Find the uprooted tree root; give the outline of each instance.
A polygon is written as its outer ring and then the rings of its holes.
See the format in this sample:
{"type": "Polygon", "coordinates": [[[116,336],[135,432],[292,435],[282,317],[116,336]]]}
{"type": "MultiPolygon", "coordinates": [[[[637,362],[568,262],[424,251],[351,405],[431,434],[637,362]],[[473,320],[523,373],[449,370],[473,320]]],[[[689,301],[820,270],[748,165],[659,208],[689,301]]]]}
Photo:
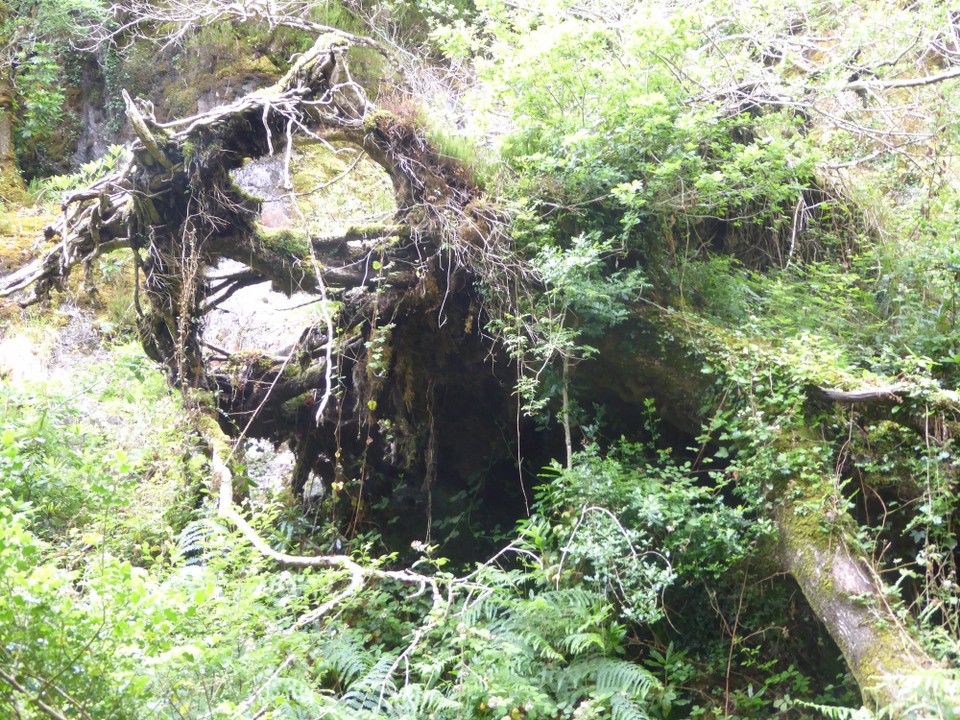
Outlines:
{"type": "MultiPolygon", "coordinates": [[[[27,305],[60,288],[73,269],[106,250],[131,247],[143,296],[137,299],[143,348],[191,398],[212,398],[199,414],[211,443],[220,515],[234,523],[261,553],[285,565],[323,567],[344,572],[344,589],[298,622],[317,620],[370,580],[391,579],[433,593],[438,612],[449,604],[434,581],[414,573],[363,568],[346,556],[301,557],[279,554],[261,540],[234,507],[229,439],[251,436],[290,441],[297,457],[293,489],[301,493],[311,472],[340,487],[354,479],[354,530],[366,495],[384,494],[383,479],[429,497],[443,475],[515,459],[516,447],[504,441],[497,419],[513,421],[512,370],[502,361],[493,373],[485,364],[500,353],[481,334],[484,310],[506,314],[517,307],[517,295],[536,284],[535,272],[516,259],[503,229],[504,217],[475,185],[464,168],[438,154],[406,112],[377,111],[350,77],[344,56],[356,37],[325,31],[279,82],[203,114],[169,123],[157,123],[149,105],[126,98],[128,117],[136,134],[124,166],[86,189],[66,196],[61,217],[44,231],[55,247],[37,260],[0,279],[0,297],[19,295],[27,305]],[[229,173],[244,162],[286,147],[287,162],[296,133],[356,147],[384,169],[392,182],[397,211],[389,223],[352,229],[337,237],[316,237],[305,232],[269,233],[256,224],[261,203],[238,190],[229,173]],[[266,281],[286,291],[300,290],[339,301],[317,325],[305,329],[296,345],[281,358],[259,353],[237,356],[202,344],[203,316],[243,286],[266,281]],[[249,269],[210,283],[204,271],[223,257],[238,261],[249,269]]],[[[881,704],[901,701],[901,678],[917,669],[940,674],[941,667],[913,642],[909,626],[885,602],[881,584],[861,574],[863,558],[832,553],[833,529],[809,528],[797,503],[783,503],[777,515],[783,567],[793,575],[840,646],[864,689],[881,704]],[[884,663],[860,662],[882,652],[884,663]],[[876,605],[864,610],[857,592],[876,605]]],[[[688,385],[701,375],[692,345],[677,348],[685,362],[651,356],[654,341],[632,352],[627,342],[600,354],[609,371],[594,380],[594,390],[611,384],[620,401],[641,404],[654,397],[664,418],[695,433],[702,423],[703,394],[688,385]]],[[[816,400],[881,404],[902,400],[912,389],[897,386],[860,392],[811,391],[816,400]]],[[[784,489],[803,499],[811,487],[808,477],[797,476],[784,489]]],[[[663,338],[683,335],[665,316],[663,338]]],[[[936,400],[954,405],[953,396],[936,400]]]]}
{"type": "MultiPolygon", "coordinates": [[[[418,476],[425,491],[434,482],[444,428],[456,421],[453,402],[490,401],[493,414],[509,417],[510,384],[477,377],[492,349],[479,333],[485,302],[508,302],[518,277],[529,271],[512,258],[502,216],[484,197],[464,167],[434,151],[409,112],[376,110],[350,76],[344,58],[355,37],[326,31],[278,83],[201,114],[175,122],[157,123],[150,105],[125,96],[128,117],[136,135],[122,167],[88,188],[65,196],[62,215],[44,231],[56,245],[42,257],[0,280],[0,298],[19,294],[21,304],[32,304],[63,285],[73,268],[103,252],[128,245],[133,251],[143,297],[136,297],[142,342],[147,355],[164,366],[173,385],[211,393],[223,429],[233,436],[257,436],[290,443],[298,457],[294,491],[301,492],[311,471],[333,480],[351,474],[362,479],[375,467],[386,477],[418,476]],[[393,187],[397,212],[388,224],[351,228],[339,236],[321,237],[298,231],[271,233],[256,224],[261,203],[236,188],[229,173],[246,160],[285,150],[287,167],[295,134],[353,145],[386,170],[393,187]],[[201,336],[204,316],[242,287],[265,281],[286,292],[303,291],[338,300],[338,313],[307,329],[283,358],[254,353],[238,356],[205,346],[201,336]],[[204,270],[223,258],[239,261],[250,269],[214,282],[207,281],[204,270]],[[493,290],[485,301],[475,287],[478,274],[493,290]],[[362,469],[345,467],[345,457],[361,458],[362,469]]],[[[484,451],[510,453],[492,441],[484,451]]]]}

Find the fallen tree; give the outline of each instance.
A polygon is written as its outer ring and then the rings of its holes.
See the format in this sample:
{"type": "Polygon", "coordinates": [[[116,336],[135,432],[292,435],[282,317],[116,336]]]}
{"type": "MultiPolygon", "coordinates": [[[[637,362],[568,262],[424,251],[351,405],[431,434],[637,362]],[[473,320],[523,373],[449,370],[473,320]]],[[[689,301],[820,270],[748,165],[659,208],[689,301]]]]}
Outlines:
{"type": "Polygon", "coordinates": [[[312,469],[336,476],[365,472],[338,464],[335,457],[363,457],[392,475],[410,465],[426,469],[425,489],[434,482],[439,441],[438,432],[463,396],[490,404],[494,415],[508,414],[510,390],[473,372],[489,353],[478,318],[483,304],[470,279],[483,272],[494,289],[506,293],[525,268],[512,260],[502,220],[457,162],[440,157],[425,141],[411,118],[374,109],[348,72],[344,55],[359,39],[332,30],[321,35],[276,84],[200,115],[167,123],[156,122],[149,105],[126,97],[127,115],[136,136],[124,165],[92,186],[64,197],[61,216],[44,231],[53,247],[38,260],[3,278],[0,297],[20,293],[20,304],[29,305],[62,288],[72,269],[107,251],[129,245],[143,279],[139,326],[146,354],[165,367],[174,386],[213,393],[211,405],[230,434],[291,441],[299,459],[294,487],[299,492],[312,469]],[[388,224],[350,228],[342,236],[317,237],[301,231],[268,231],[257,224],[260,202],[237,189],[229,174],[246,160],[286,149],[297,132],[321,142],[348,143],[380,165],[392,181],[398,213],[388,224]],[[268,281],[277,289],[335,297],[342,306],[336,317],[307,330],[285,358],[251,354],[226,361],[204,348],[201,336],[204,315],[242,286],[268,281]],[[210,285],[203,274],[222,257],[244,263],[250,270],[210,285]],[[389,434],[377,421],[390,420],[389,434]]]}
{"type": "MultiPolygon", "coordinates": [[[[346,63],[347,50],[356,42],[368,42],[330,29],[321,35],[276,84],[194,117],[158,123],[148,104],[124,97],[135,139],[121,168],[84,190],[66,196],[61,217],[45,231],[53,245],[41,258],[0,280],[0,298],[19,295],[24,306],[61,288],[74,268],[115,247],[130,246],[143,290],[139,324],[144,350],[232,439],[255,436],[290,442],[298,459],[292,486],[300,495],[311,472],[331,484],[358,479],[351,501],[356,508],[386,489],[370,486],[389,477],[397,485],[415,476],[417,493],[429,497],[443,475],[465,474],[480,462],[512,461],[521,448],[491,438],[496,419],[513,419],[512,371],[502,350],[481,333],[489,316],[502,317],[517,308],[518,296],[539,291],[537,272],[513,253],[502,214],[455,161],[440,156],[409,117],[376,109],[351,78],[346,63]],[[352,229],[337,237],[315,237],[303,232],[271,233],[257,224],[259,201],[243,194],[229,176],[244,160],[274,153],[299,132],[326,142],[346,142],[366,154],[389,174],[398,212],[387,224],[352,229]],[[254,282],[338,298],[342,306],[322,323],[307,330],[285,358],[266,355],[227,358],[209,352],[202,339],[203,316],[237,289],[254,282]],[[243,263],[249,270],[210,284],[203,271],[224,257],[243,263]]],[[[874,705],[908,716],[925,679],[947,682],[944,668],[916,640],[911,626],[856,544],[848,542],[850,520],[837,508],[828,520],[826,505],[836,499],[830,442],[795,426],[776,426],[764,450],[802,457],[803,462],[756,480],[779,531],[779,562],[796,579],[810,605],[836,641],[865,696],[874,705]]],[[[669,314],[634,307],[632,340],[611,334],[595,360],[584,364],[573,381],[601,396],[605,393],[638,406],[655,399],[661,418],[696,437],[718,404],[704,403],[704,359],[683,323],[669,314]],[[664,338],[677,344],[664,354],[664,338]]],[[[814,387],[811,398],[839,403],[896,404],[909,390],[901,385],[850,392],[814,387]]],[[[276,554],[276,561],[345,569],[352,576],[345,593],[369,576],[344,558],[292,561],[276,554]]],[[[224,492],[219,511],[251,535],[224,492]]],[[[216,458],[217,475],[229,478],[222,448],[216,458]]],[[[731,374],[729,392],[749,394],[731,374]]],[[[943,690],[947,705],[958,696],[952,685],[943,690]]],[[[392,575],[404,582],[423,582],[418,575],[392,575]]],[[[943,393],[925,393],[929,402],[943,402],[943,393]]]]}

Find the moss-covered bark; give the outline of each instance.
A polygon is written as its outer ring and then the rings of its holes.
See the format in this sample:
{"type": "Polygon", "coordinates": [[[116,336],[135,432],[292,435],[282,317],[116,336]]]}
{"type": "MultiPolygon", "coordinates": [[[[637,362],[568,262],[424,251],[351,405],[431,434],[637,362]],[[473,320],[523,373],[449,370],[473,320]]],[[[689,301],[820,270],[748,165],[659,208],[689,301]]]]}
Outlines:
{"type": "MultiPolygon", "coordinates": [[[[23,182],[17,167],[14,143],[14,94],[12,69],[5,58],[0,58],[0,201],[11,203],[19,203],[25,199],[23,182]]],[[[7,22],[7,3],[0,0],[0,28],[7,22]]],[[[0,36],[0,41],[5,40],[0,36]]]]}
{"type": "MultiPolygon", "coordinates": [[[[819,418],[802,416],[782,425],[776,423],[764,429],[773,433],[758,448],[788,461],[759,463],[770,476],[739,479],[756,487],[771,487],[770,496],[756,505],[773,516],[779,535],[778,562],[797,582],[814,613],[833,637],[869,705],[886,710],[890,717],[938,717],[936,708],[952,708],[960,705],[960,686],[944,665],[935,661],[924,647],[896,591],[883,584],[869,555],[856,543],[856,524],[838,493],[833,446],[821,437],[819,418]]],[[[578,368],[577,383],[592,399],[619,407],[638,407],[653,399],[658,415],[678,433],[697,436],[721,406],[728,410],[739,402],[754,403],[750,387],[741,387],[734,375],[726,376],[718,369],[720,356],[742,357],[744,348],[694,327],[686,327],[680,315],[649,309],[636,312],[633,321],[606,335],[597,357],[578,368]]],[[[757,451],[744,445],[744,453],[757,451]]]]}
{"type": "Polygon", "coordinates": [[[911,715],[909,709],[924,705],[951,707],[960,699],[960,688],[947,675],[943,666],[933,660],[919,643],[913,630],[905,620],[899,598],[880,582],[867,556],[847,539],[845,527],[850,519],[824,509],[824,493],[805,481],[793,479],[776,505],[776,519],[780,543],[780,557],[784,567],[796,580],[809,603],[840,649],[868,704],[875,708],[885,708],[892,716],[925,717],[923,713],[911,715]],[[944,695],[939,698],[931,686],[939,687],[944,695]]]}

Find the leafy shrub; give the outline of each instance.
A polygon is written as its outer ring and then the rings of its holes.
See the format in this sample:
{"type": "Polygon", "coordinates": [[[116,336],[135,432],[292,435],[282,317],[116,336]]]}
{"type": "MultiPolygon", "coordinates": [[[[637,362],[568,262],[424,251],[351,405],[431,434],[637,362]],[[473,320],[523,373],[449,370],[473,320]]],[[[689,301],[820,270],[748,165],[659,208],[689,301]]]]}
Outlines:
{"type": "Polygon", "coordinates": [[[554,464],[549,471],[550,482],[539,487],[537,511],[559,520],[566,573],[575,572],[588,585],[599,590],[619,606],[625,617],[638,622],[651,623],[662,617],[659,601],[665,588],[675,582],[698,582],[723,575],[756,550],[757,545],[772,531],[771,525],[758,521],[746,507],[729,507],[723,496],[727,482],[722,472],[695,472],[690,462],[675,463],[670,457],[644,446],[622,441],[606,455],[594,444],[577,454],[571,471],[554,464]]]}

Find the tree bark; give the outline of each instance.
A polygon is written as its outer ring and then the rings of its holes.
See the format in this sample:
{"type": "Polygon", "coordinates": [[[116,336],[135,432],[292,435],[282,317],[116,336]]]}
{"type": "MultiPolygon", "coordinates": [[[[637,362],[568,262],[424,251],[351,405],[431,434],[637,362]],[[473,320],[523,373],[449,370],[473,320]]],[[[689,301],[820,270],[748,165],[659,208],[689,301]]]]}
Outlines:
{"type": "MultiPolygon", "coordinates": [[[[12,56],[0,57],[0,201],[11,203],[22,202],[25,196],[23,182],[17,165],[14,141],[15,93],[13,83],[12,56]]],[[[0,0],[0,28],[6,23],[8,12],[6,0],[0,0]]],[[[0,37],[0,44],[6,44],[9,39],[0,37]]]]}
{"type": "MultiPolygon", "coordinates": [[[[823,495],[807,483],[795,477],[789,483],[777,508],[775,518],[779,536],[779,554],[785,570],[796,580],[809,604],[837,644],[861,690],[865,704],[875,709],[887,709],[892,716],[909,715],[908,709],[920,703],[930,703],[930,709],[943,706],[952,708],[960,699],[955,681],[948,676],[945,666],[935,661],[918,642],[915,632],[896,610],[900,599],[880,582],[865,553],[847,540],[844,528],[850,519],[842,515],[837,518],[831,510],[811,510],[823,502],[823,495]],[[939,686],[942,698],[930,692],[929,685],[939,686]]],[[[929,717],[926,712],[912,717],[929,717]]],[[[823,483],[829,483],[832,479],[824,476],[823,483]]]]}

